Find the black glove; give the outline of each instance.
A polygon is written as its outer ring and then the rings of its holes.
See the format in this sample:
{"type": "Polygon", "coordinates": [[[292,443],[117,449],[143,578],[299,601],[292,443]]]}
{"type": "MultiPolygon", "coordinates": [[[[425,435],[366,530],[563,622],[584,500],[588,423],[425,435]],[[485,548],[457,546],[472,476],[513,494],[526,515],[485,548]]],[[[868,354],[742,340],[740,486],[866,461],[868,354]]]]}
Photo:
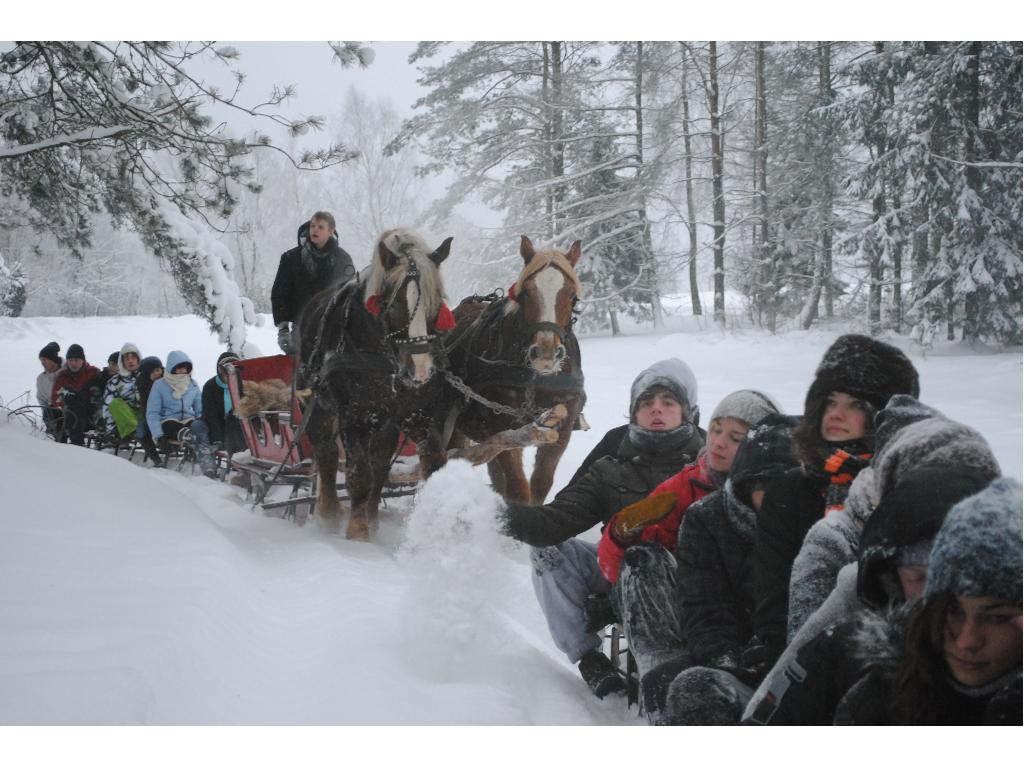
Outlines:
{"type": "Polygon", "coordinates": [[[284,354],[291,354],[292,344],[291,333],[288,322],[283,322],[278,327],[278,345],[284,354]]]}

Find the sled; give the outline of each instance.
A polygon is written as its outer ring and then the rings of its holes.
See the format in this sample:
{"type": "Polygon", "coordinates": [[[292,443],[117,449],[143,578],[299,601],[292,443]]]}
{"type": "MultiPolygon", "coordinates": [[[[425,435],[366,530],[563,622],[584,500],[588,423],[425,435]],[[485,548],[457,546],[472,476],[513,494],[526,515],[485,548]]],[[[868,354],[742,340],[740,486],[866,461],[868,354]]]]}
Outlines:
{"type": "MultiPolygon", "coordinates": [[[[248,487],[247,497],[267,515],[293,520],[301,526],[314,510],[316,499],[316,478],[312,445],[302,432],[302,394],[289,390],[288,402],[278,402],[274,407],[251,412],[249,407],[240,408],[246,393],[246,383],[265,383],[274,379],[291,383],[294,359],[286,354],[234,361],[226,365],[227,383],[234,411],[238,416],[247,448],[245,452],[233,455],[228,459],[229,468],[245,475],[248,487]],[[268,498],[272,489],[279,486],[289,488],[287,497],[282,499],[268,498]]],[[[558,438],[558,427],[568,414],[565,407],[559,404],[540,415],[535,422],[499,433],[482,442],[449,450],[447,458],[468,460],[475,465],[485,463],[506,450],[556,442],[558,438]]],[[[419,465],[396,460],[382,494],[384,498],[413,495],[424,478],[419,465]]],[[[416,455],[416,445],[403,437],[399,440],[398,459],[407,459],[416,455]]],[[[344,481],[336,483],[340,501],[348,500],[344,481]]],[[[344,452],[340,442],[338,448],[343,467],[344,452]]]]}

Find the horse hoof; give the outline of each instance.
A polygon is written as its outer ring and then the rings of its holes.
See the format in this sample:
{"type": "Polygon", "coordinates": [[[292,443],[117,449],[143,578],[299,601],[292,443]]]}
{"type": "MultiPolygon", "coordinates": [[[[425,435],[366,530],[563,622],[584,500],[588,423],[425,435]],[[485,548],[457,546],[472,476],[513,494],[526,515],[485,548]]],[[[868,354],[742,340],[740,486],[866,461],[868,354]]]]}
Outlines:
{"type": "Polygon", "coordinates": [[[346,538],[350,540],[363,541],[369,541],[369,525],[364,521],[351,521],[346,532],[346,538]]]}

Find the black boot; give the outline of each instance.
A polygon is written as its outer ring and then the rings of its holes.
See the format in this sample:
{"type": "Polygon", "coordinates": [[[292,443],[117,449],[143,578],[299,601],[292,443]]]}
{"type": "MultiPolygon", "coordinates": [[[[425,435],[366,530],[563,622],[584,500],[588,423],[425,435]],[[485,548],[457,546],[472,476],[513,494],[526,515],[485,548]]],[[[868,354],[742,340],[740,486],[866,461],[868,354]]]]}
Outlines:
{"type": "Polygon", "coordinates": [[[590,650],[582,657],[578,665],[579,672],[588,686],[598,698],[602,699],[608,694],[625,690],[626,686],[622,677],[609,659],[600,650],[590,650]]]}

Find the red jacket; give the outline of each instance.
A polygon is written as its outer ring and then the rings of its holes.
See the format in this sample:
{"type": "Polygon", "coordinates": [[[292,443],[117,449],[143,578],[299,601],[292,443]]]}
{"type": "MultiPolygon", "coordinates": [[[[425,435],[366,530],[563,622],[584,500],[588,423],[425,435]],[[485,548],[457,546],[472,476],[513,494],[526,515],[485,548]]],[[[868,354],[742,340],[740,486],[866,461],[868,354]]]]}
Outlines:
{"type": "Polygon", "coordinates": [[[60,394],[61,389],[67,389],[77,393],[86,389],[90,384],[98,382],[99,369],[85,361],[82,366],[76,374],[65,366],[58,373],[51,392],[51,402],[54,408],[63,408],[64,404],[60,394]]]}
{"type": "MultiPolygon", "coordinates": [[[[702,454],[697,460],[683,468],[680,472],[664,481],[651,492],[649,496],[672,492],[677,493],[677,500],[673,509],[666,518],[645,528],[640,535],[640,541],[659,543],[673,553],[676,549],[678,534],[685,512],[690,505],[715,490],[708,475],[706,454],[702,454]]],[[[621,564],[626,548],[620,545],[612,536],[612,525],[610,521],[604,528],[598,547],[598,556],[600,569],[605,578],[613,584],[617,580],[621,564]]]]}

